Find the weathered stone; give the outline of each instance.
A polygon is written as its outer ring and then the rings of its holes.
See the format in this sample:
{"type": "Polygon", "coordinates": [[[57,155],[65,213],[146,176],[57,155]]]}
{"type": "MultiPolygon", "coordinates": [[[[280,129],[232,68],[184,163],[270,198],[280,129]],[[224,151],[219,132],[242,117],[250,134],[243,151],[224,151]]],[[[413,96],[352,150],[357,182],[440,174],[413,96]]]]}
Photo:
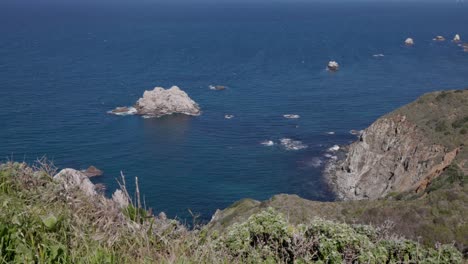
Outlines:
{"type": "Polygon", "coordinates": [[[61,183],[65,190],[80,189],[84,193],[89,196],[93,196],[97,194],[96,190],[94,185],[85,174],[79,171],[72,169],[63,169],[57,174],[53,178],[57,181],[61,183]]]}
{"type": "Polygon", "coordinates": [[[175,114],[182,114],[195,116],[200,115],[200,108],[188,95],[177,86],[174,86],[166,90],[164,88],[158,87],[154,88],[154,90],[144,92],[143,97],[138,100],[135,106],[138,114],[142,115],[159,117],[161,116],[175,114]]]}
{"type": "Polygon", "coordinates": [[[414,40],[411,38],[407,38],[405,41],[405,45],[410,46],[414,45],[414,40]]]}

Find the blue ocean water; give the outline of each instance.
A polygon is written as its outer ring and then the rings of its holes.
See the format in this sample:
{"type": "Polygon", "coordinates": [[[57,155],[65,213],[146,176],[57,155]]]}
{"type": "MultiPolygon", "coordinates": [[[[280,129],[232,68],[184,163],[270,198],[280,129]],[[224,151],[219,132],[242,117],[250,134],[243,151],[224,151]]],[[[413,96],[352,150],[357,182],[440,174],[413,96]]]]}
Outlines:
{"type": "Polygon", "coordinates": [[[0,158],[31,162],[44,154],[59,167],[85,168],[92,164],[106,172],[94,181],[106,184],[110,193],[117,187],[115,180],[123,170],[128,181],[137,176],[148,207],[182,218],[189,217],[188,208],[208,219],[217,208],[224,208],[242,198],[267,199],[277,193],[297,194],[305,198],[327,201],[333,198],[321,179],[321,167],[314,167],[318,159],[325,161],[325,150],[335,144],[346,144],[356,138],[347,132],[351,129],[363,129],[381,115],[413,100],[423,93],[435,90],[466,87],[468,80],[468,54],[452,42],[435,43],[431,38],[441,34],[450,39],[457,33],[468,40],[468,6],[452,3],[427,4],[405,3],[309,3],[179,4],[129,3],[104,4],[92,3],[0,3],[0,158]],[[148,120],[137,116],[120,117],[105,114],[116,106],[131,105],[147,90],[157,86],[169,87],[177,84],[200,104],[204,114],[198,117],[174,116],[148,120]],[[288,151],[279,146],[267,147],[259,143],[265,140],[277,141],[282,138],[293,138],[309,146],[305,150],[288,151]],[[337,60],[341,66],[340,72],[331,73],[324,70],[329,60],[337,60]],[[407,37],[414,37],[416,45],[410,48],[401,45],[407,37]],[[227,85],[226,91],[211,91],[208,85],[227,85]],[[282,114],[299,114],[301,119],[284,119],[282,114]],[[232,114],[236,117],[227,121],[224,114],[232,114]]]}

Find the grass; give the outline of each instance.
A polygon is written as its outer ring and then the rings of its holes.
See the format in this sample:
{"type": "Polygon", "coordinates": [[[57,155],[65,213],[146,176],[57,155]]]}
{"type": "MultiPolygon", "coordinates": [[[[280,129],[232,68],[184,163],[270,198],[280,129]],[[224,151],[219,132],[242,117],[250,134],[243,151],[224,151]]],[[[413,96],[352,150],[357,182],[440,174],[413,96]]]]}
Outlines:
{"type": "MultiPolygon", "coordinates": [[[[374,227],[362,225],[352,225],[311,217],[300,223],[296,223],[278,210],[269,206],[265,207],[241,221],[234,221],[236,209],[248,210],[257,207],[261,204],[250,199],[242,201],[230,208],[230,217],[225,229],[217,231],[210,230],[208,226],[198,226],[191,230],[174,220],[168,219],[163,215],[155,216],[143,208],[137,198],[124,207],[100,194],[90,197],[78,188],[66,188],[52,177],[55,173],[53,166],[44,162],[33,168],[23,163],[9,163],[0,166],[0,263],[385,263],[462,263],[462,254],[450,245],[426,246],[391,234],[388,227],[374,227]]],[[[123,184],[124,193],[129,194],[123,184]]],[[[224,216],[220,211],[218,218],[224,216]]]]}

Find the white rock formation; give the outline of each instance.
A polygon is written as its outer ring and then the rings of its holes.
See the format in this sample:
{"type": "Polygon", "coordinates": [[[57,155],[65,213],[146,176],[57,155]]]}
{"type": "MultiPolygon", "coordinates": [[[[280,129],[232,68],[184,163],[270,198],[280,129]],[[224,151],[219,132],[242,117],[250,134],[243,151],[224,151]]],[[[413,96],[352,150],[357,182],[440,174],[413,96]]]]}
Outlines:
{"type": "Polygon", "coordinates": [[[439,41],[445,41],[445,38],[442,36],[437,36],[432,40],[439,41]]]}
{"type": "Polygon", "coordinates": [[[414,45],[414,40],[411,38],[407,38],[405,41],[405,45],[410,46],[414,45]]]}
{"type": "Polygon", "coordinates": [[[339,64],[335,61],[330,61],[327,66],[328,70],[333,71],[337,71],[339,68],[339,64]]]}
{"type": "Polygon", "coordinates": [[[456,34],[453,39],[454,42],[460,42],[461,40],[461,38],[459,34],[456,34]]]}
{"type": "Polygon", "coordinates": [[[183,91],[178,86],[174,86],[166,90],[163,88],[157,87],[150,91],[145,91],[142,98],[138,100],[135,106],[138,114],[142,115],[159,117],[161,116],[175,114],[182,114],[196,116],[200,115],[200,109],[197,103],[196,103],[183,91]]]}
{"type": "Polygon", "coordinates": [[[63,169],[52,178],[57,181],[61,183],[65,190],[70,190],[75,188],[79,189],[89,196],[93,196],[97,194],[96,189],[95,191],[95,186],[84,173],[73,169],[63,169]]]}

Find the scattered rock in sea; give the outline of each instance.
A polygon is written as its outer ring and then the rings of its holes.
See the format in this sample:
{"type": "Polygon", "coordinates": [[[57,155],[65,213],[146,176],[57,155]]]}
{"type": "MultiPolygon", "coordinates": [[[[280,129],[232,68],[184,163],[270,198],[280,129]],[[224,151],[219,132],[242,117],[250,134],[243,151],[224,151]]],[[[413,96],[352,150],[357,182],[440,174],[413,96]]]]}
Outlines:
{"type": "Polygon", "coordinates": [[[136,108],[132,107],[118,107],[108,112],[110,114],[120,115],[122,116],[129,115],[133,115],[137,113],[137,112],[136,108]]]}
{"type": "Polygon", "coordinates": [[[327,66],[328,70],[333,71],[337,71],[339,68],[339,64],[335,61],[330,61],[327,66]]]}
{"type": "Polygon", "coordinates": [[[456,34],[453,39],[454,42],[460,42],[461,40],[461,38],[459,34],[456,34]]]}
{"type": "Polygon", "coordinates": [[[88,177],[92,177],[101,176],[103,173],[104,172],[100,170],[94,166],[90,166],[89,168],[88,166],[88,169],[81,171],[88,177]]]}
{"type": "Polygon", "coordinates": [[[231,119],[235,117],[234,115],[225,115],[225,117],[224,115],[225,119],[231,119]]]}
{"type": "Polygon", "coordinates": [[[432,40],[437,41],[445,41],[445,38],[442,36],[437,36],[432,40]]]}
{"type": "Polygon", "coordinates": [[[299,115],[295,114],[287,114],[283,115],[284,118],[291,119],[299,119],[300,117],[299,115]]]}
{"type": "Polygon", "coordinates": [[[211,85],[209,86],[210,90],[214,90],[219,91],[227,89],[227,87],[222,85],[211,85]]]}
{"type": "Polygon", "coordinates": [[[331,147],[326,151],[331,152],[335,152],[341,149],[340,148],[338,145],[335,145],[331,147]]]}
{"type": "Polygon", "coordinates": [[[407,38],[405,41],[405,45],[408,46],[413,46],[414,44],[414,40],[411,38],[407,38]]]}
{"type": "Polygon", "coordinates": [[[169,89],[165,89],[160,87],[157,87],[152,90],[144,92],[143,97],[138,100],[135,106],[138,115],[142,115],[158,117],[174,114],[182,114],[196,116],[201,114],[200,107],[183,91],[178,86],[174,86],[169,89]]]}
{"type": "Polygon", "coordinates": [[[297,140],[293,140],[289,138],[283,138],[279,140],[281,144],[286,150],[299,150],[307,148],[308,146],[297,140]]]}
{"type": "Polygon", "coordinates": [[[60,182],[63,188],[68,191],[76,188],[79,189],[89,196],[93,196],[97,194],[96,189],[95,191],[95,186],[84,173],[73,169],[63,169],[52,178],[56,181],[60,182]]]}
{"type": "Polygon", "coordinates": [[[261,144],[265,146],[274,146],[275,145],[274,141],[270,140],[267,140],[260,143],[261,144]]]}

